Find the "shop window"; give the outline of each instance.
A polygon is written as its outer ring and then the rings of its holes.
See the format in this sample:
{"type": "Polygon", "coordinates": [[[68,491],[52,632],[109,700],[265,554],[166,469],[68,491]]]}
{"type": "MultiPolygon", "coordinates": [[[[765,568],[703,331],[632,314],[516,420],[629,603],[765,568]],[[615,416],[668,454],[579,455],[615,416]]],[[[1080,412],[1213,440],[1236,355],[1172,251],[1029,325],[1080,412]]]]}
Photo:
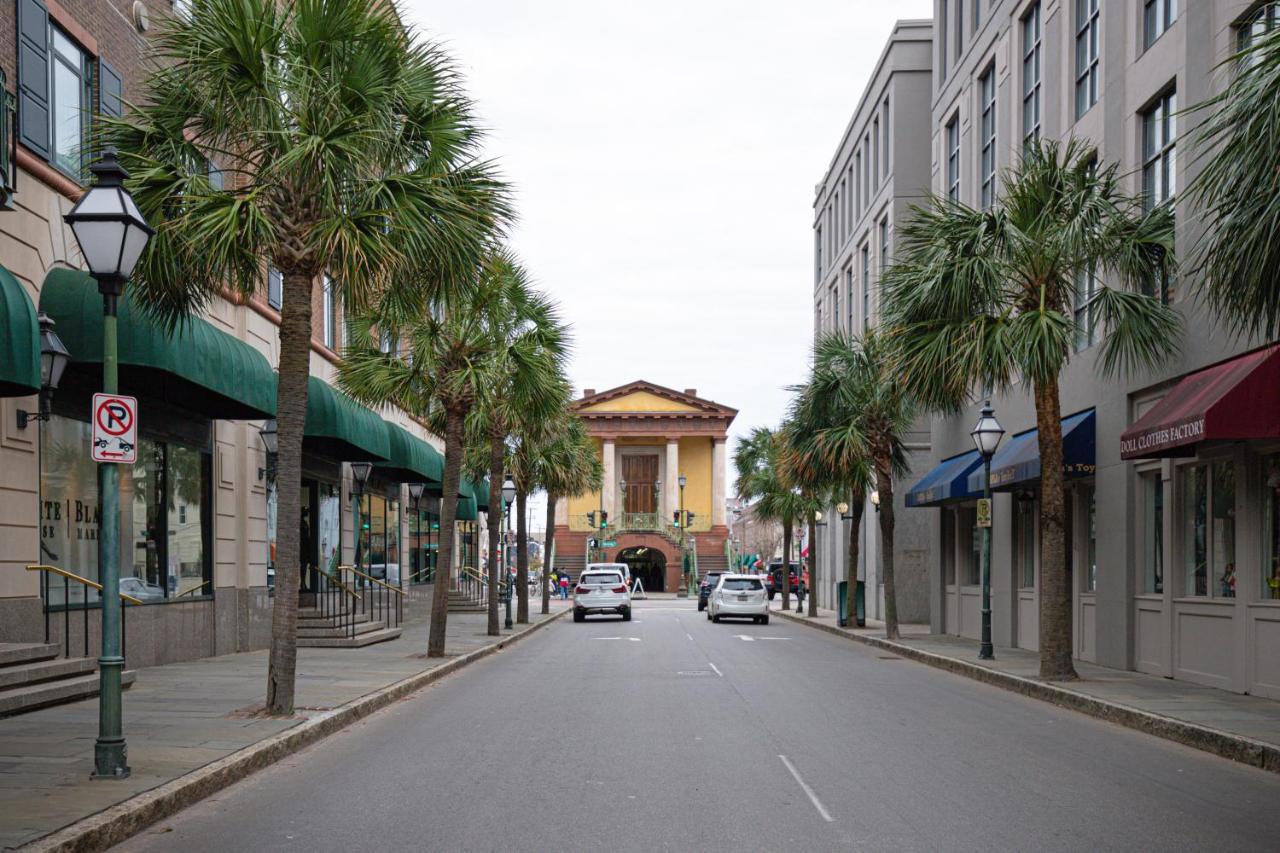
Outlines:
{"type": "Polygon", "coordinates": [[[1179,469],[1179,488],[1181,504],[1182,556],[1185,596],[1234,598],[1236,591],[1235,562],[1235,480],[1233,463],[1226,461],[1211,464],[1186,466],[1179,469]]]}
{"type": "Polygon", "coordinates": [[[1015,554],[1020,588],[1030,590],[1036,587],[1036,533],[1038,517],[1036,501],[1030,497],[1020,497],[1015,503],[1015,554]]]}
{"type": "Polygon", "coordinates": [[[976,507],[966,507],[959,510],[960,527],[967,539],[967,547],[962,550],[962,557],[964,559],[963,584],[971,586],[981,585],[981,565],[982,531],[977,525],[976,507]]]}
{"type": "Polygon", "coordinates": [[[399,502],[376,495],[368,495],[363,499],[361,536],[359,537],[356,564],[366,573],[393,584],[399,584],[400,576],[399,541],[399,502]]]}
{"type": "MultiPolygon", "coordinates": [[[[211,594],[211,457],[206,451],[144,437],[139,440],[137,464],[120,467],[120,571],[122,591],[149,603],[211,594]]],[[[92,580],[98,580],[98,537],[101,511],[97,482],[97,466],[89,457],[90,428],[88,423],[56,415],[42,425],[41,482],[41,553],[44,561],[92,580]]],[[[52,585],[47,605],[96,603],[100,600],[95,592],[52,585]]]]}
{"type": "Polygon", "coordinates": [[[417,515],[409,514],[407,537],[410,562],[409,571],[409,583],[422,583],[429,582],[433,579],[438,557],[439,527],[438,498],[424,497],[420,502],[417,515]]]}
{"type": "Polygon", "coordinates": [[[1087,535],[1087,543],[1085,551],[1085,561],[1082,591],[1089,592],[1096,592],[1097,584],[1096,507],[1096,492],[1093,486],[1083,486],[1082,491],[1082,507],[1085,514],[1085,523],[1087,535]]]}
{"type": "Polygon", "coordinates": [[[955,538],[957,534],[958,526],[956,522],[956,513],[946,509],[942,514],[942,542],[948,546],[943,548],[942,561],[943,565],[944,585],[950,587],[956,585],[956,570],[955,561],[956,547],[955,538]]]}
{"type": "Polygon", "coordinates": [[[1265,489],[1263,532],[1264,536],[1263,561],[1264,570],[1261,574],[1261,599],[1268,601],[1280,601],[1280,456],[1273,456],[1268,459],[1265,470],[1264,491],[1265,489]]]}
{"type": "Polygon", "coordinates": [[[1163,563],[1164,551],[1164,495],[1162,478],[1159,470],[1140,475],[1140,488],[1142,504],[1144,577],[1143,592],[1149,594],[1162,594],[1164,590],[1164,567],[1163,563]]]}

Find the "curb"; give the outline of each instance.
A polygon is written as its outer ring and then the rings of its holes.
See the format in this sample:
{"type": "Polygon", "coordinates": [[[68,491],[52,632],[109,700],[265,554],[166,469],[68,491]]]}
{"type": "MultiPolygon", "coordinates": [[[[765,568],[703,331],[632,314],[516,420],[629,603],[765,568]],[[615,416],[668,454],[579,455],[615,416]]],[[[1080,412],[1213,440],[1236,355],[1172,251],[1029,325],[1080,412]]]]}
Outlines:
{"type": "Polygon", "coordinates": [[[450,674],[513,644],[570,613],[572,609],[566,609],[492,644],[459,656],[431,669],[412,675],[269,737],[29,843],[18,849],[40,853],[101,851],[122,842],[151,825],[273,764],[450,674]]]}
{"type": "Polygon", "coordinates": [[[909,659],[1106,721],[1114,723],[1273,773],[1280,773],[1280,746],[1096,698],[1057,685],[1004,672],[959,659],[926,651],[878,637],[854,634],[832,626],[810,622],[806,618],[774,611],[782,618],[859,643],[895,653],[909,659]]]}

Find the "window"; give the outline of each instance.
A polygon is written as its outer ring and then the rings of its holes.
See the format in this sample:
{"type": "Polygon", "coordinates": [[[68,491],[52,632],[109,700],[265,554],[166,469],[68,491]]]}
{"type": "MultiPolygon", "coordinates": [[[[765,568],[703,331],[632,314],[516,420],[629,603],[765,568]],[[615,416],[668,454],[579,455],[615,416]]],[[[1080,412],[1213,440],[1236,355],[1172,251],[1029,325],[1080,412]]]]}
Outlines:
{"type": "Polygon", "coordinates": [[[1024,151],[1032,144],[1039,140],[1041,132],[1041,54],[1042,47],[1041,18],[1041,4],[1037,2],[1029,10],[1027,14],[1022,20],[1023,51],[1022,70],[1023,139],[1024,151]]]}
{"type": "Polygon", "coordinates": [[[1261,599],[1272,601],[1280,601],[1280,456],[1270,456],[1266,463],[1264,473],[1264,487],[1265,491],[1263,529],[1264,540],[1263,567],[1261,574],[1261,599]]]}
{"type": "Polygon", "coordinates": [[[1143,592],[1149,594],[1162,594],[1164,590],[1164,567],[1163,563],[1164,551],[1164,495],[1162,478],[1159,471],[1152,471],[1140,475],[1140,489],[1142,504],[1144,577],[1143,592]]]}
{"type": "Polygon", "coordinates": [[[83,172],[83,159],[90,126],[92,82],[89,56],[58,29],[51,27],[50,74],[50,115],[52,123],[51,162],[60,169],[79,180],[83,172]]]}
{"type": "Polygon", "coordinates": [[[816,229],[815,234],[815,281],[820,280],[823,270],[823,261],[822,228],[820,224],[816,229]]]}
{"type": "Polygon", "coordinates": [[[838,227],[838,241],[842,241],[844,233],[846,233],[845,228],[844,209],[841,203],[841,190],[837,190],[835,197],[835,204],[838,227]]]}
{"type": "Polygon", "coordinates": [[[1089,592],[1096,592],[1097,586],[1096,492],[1093,486],[1082,486],[1082,507],[1085,514],[1085,527],[1088,535],[1085,557],[1085,563],[1082,581],[1082,591],[1089,592]]]}
{"type": "Polygon", "coordinates": [[[1098,294],[1098,284],[1096,276],[1089,270],[1078,270],[1075,276],[1074,311],[1075,340],[1074,345],[1075,351],[1080,352],[1098,343],[1097,317],[1094,302],[1098,294]]]}
{"type": "Polygon", "coordinates": [[[846,236],[852,231],[854,223],[854,206],[852,190],[854,189],[855,181],[853,165],[849,165],[847,169],[847,182],[845,194],[846,218],[847,229],[846,236]]]}
{"type": "Polygon", "coordinates": [[[977,515],[976,508],[967,507],[962,511],[966,521],[965,528],[969,534],[969,547],[966,561],[965,584],[972,586],[980,585],[982,580],[982,528],[977,527],[977,515]]]}
{"type": "Polygon", "coordinates": [[[399,502],[375,494],[368,494],[361,501],[361,536],[357,537],[356,564],[361,570],[377,578],[398,586],[400,567],[399,544],[399,502]]]}
{"type": "Polygon", "coordinates": [[[277,310],[282,309],[283,281],[283,277],[281,272],[269,266],[267,273],[267,301],[269,305],[277,310]]]}
{"type": "Polygon", "coordinates": [[[855,176],[856,184],[855,188],[856,206],[856,215],[860,218],[863,205],[863,184],[862,153],[860,150],[855,156],[855,176]]]}
{"type": "Polygon", "coordinates": [[[1100,46],[1100,0],[1076,0],[1076,118],[1082,117],[1097,101],[1099,82],[1098,78],[1100,46]]]}
{"type": "Polygon", "coordinates": [[[939,16],[939,26],[940,30],[938,42],[939,48],[939,63],[940,81],[945,81],[947,73],[948,31],[949,17],[948,4],[947,0],[941,0],[939,16]]]}
{"type": "Polygon", "coordinates": [[[332,281],[329,275],[325,274],[323,278],[323,344],[331,350],[336,350],[338,342],[338,304],[332,281]]]}
{"type": "Polygon", "coordinates": [[[881,174],[881,153],[880,120],[878,116],[873,121],[873,129],[872,133],[873,147],[873,162],[872,175],[876,186],[878,187],[881,174]]]}
{"type": "Polygon", "coordinates": [[[956,571],[955,558],[956,552],[955,541],[958,528],[958,511],[954,512],[945,508],[942,513],[942,529],[943,533],[941,541],[949,546],[943,548],[942,560],[945,586],[954,586],[956,582],[956,571]]]}
{"type": "Polygon", "coordinates": [[[839,331],[840,310],[839,291],[837,283],[833,283],[829,288],[830,312],[830,318],[829,322],[832,330],[839,331]]]}
{"type": "Polygon", "coordinates": [[[1144,49],[1149,48],[1173,23],[1176,19],[1177,13],[1177,0],[1146,0],[1144,4],[1144,18],[1143,22],[1144,44],[1144,49]]]}
{"type": "Polygon", "coordinates": [[[1235,487],[1234,466],[1229,460],[1210,464],[1188,465],[1180,468],[1178,477],[1181,506],[1181,540],[1185,595],[1201,597],[1234,597],[1236,589],[1235,566],[1235,487]]]}
{"type": "Polygon", "coordinates": [[[972,11],[972,28],[974,33],[976,34],[981,25],[981,0],[973,0],[972,11]]]}
{"type": "MultiPolygon", "coordinates": [[[[211,457],[207,451],[145,436],[139,436],[137,464],[119,468],[121,580],[124,591],[147,602],[159,602],[185,594],[187,598],[211,593],[212,570],[211,457]]],[[[40,549],[49,562],[92,580],[99,579],[98,543],[101,514],[96,467],[89,456],[90,424],[56,414],[41,425],[41,444],[48,450],[40,456],[40,549]]],[[[46,591],[47,606],[99,604],[99,594],[80,585],[50,584],[46,591]]]]}
{"type": "Polygon", "coordinates": [[[964,4],[963,0],[956,0],[956,18],[955,22],[956,36],[956,55],[957,65],[959,65],[964,49],[964,4]]]}
{"type": "Polygon", "coordinates": [[[887,214],[880,222],[879,227],[880,246],[879,249],[879,264],[878,271],[882,277],[888,263],[889,255],[890,233],[890,226],[887,214]]]}
{"type": "Polygon", "coordinates": [[[853,334],[857,331],[856,320],[854,313],[855,300],[853,291],[854,289],[854,274],[852,266],[845,268],[845,294],[846,310],[848,315],[847,322],[847,329],[849,334],[853,334]]]}
{"type": "Polygon", "coordinates": [[[872,139],[869,133],[865,135],[863,149],[866,154],[863,164],[864,169],[863,182],[863,203],[864,207],[869,206],[872,196],[871,190],[872,162],[872,139]]]}
{"type": "Polygon", "coordinates": [[[172,0],[172,8],[175,15],[185,20],[191,20],[191,0],[172,0]]]}
{"type": "Polygon", "coordinates": [[[979,79],[979,87],[981,102],[981,205],[984,210],[989,209],[993,203],[996,189],[996,95],[995,68],[993,63],[979,79]]]}
{"type": "Polygon", "coordinates": [[[16,174],[12,154],[13,146],[10,141],[13,137],[16,103],[15,97],[9,93],[7,85],[8,81],[4,70],[0,67],[0,210],[11,210],[12,197],[16,184],[16,174]]]}
{"type": "Polygon", "coordinates": [[[439,525],[439,498],[424,495],[414,510],[408,513],[408,536],[410,563],[410,583],[414,584],[430,582],[434,576],[438,547],[439,525]]]}
{"type": "Polygon", "coordinates": [[[953,201],[959,201],[960,191],[960,148],[959,117],[957,112],[946,126],[946,139],[947,161],[946,169],[947,191],[948,198],[953,201]]]}
{"type": "Polygon", "coordinates": [[[882,128],[884,157],[883,158],[883,173],[886,178],[889,174],[890,170],[890,107],[889,98],[886,97],[883,103],[884,120],[882,128]]]}
{"type": "MultiPolygon", "coordinates": [[[[1177,130],[1176,125],[1177,100],[1175,91],[1171,90],[1158,98],[1153,106],[1142,115],[1142,149],[1143,153],[1142,182],[1143,197],[1148,208],[1171,201],[1176,193],[1177,174],[1176,153],[1177,130]]],[[[1166,304],[1172,300],[1172,281],[1166,277],[1148,289],[1148,295],[1158,295],[1166,304]]]]}
{"type": "Polygon", "coordinates": [[[207,177],[212,188],[219,191],[224,189],[224,180],[222,171],[216,166],[212,160],[205,158],[204,169],[207,177]]]}
{"type": "MultiPolygon", "coordinates": [[[[1280,4],[1274,3],[1265,3],[1250,14],[1242,21],[1238,28],[1238,46],[1241,51],[1247,50],[1253,46],[1261,36],[1275,29],[1280,19],[1280,4]]],[[[1250,56],[1241,60],[1248,65],[1256,61],[1255,57],[1250,56]]]]}
{"type": "Polygon", "coordinates": [[[1015,504],[1015,557],[1020,589],[1034,589],[1036,585],[1036,553],[1037,507],[1035,500],[1029,497],[1019,497],[1015,504]]]}
{"type": "Polygon", "coordinates": [[[863,330],[869,329],[871,322],[871,300],[870,277],[870,263],[869,246],[865,245],[861,248],[861,264],[863,311],[863,330]]]}

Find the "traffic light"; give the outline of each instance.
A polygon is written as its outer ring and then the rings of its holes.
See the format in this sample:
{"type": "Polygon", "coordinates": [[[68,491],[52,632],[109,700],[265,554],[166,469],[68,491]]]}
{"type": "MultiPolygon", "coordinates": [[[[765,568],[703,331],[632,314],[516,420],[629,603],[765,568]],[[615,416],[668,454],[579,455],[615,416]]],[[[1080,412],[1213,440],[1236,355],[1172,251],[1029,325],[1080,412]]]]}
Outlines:
{"type": "Polygon", "coordinates": [[[593,549],[597,547],[597,540],[593,538],[588,540],[588,547],[593,549]]]}
{"type": "Polygon", "coordinates": [[[600,513],[600,529],[605,529],[608,525],[608,515],[607,511],[602,510],[600,513]]]}
{"type": "Polygon", "coordinates": [[[595,528],[596,524],[595,512],[590,510],[587,514],[589,525],[590,528],[595,528]]]}
{"type": "Polygon", "coordinates": [[[680,528],[680,511],[676,510],[677,511],[673,511],[673,527],[680,528]]]}
{"type": "Polygon", "coordinates": [[[694,519],[696,515],[691,511],[686,511],[685,516],[685,528],[687,529],[691,526],[694,519]]]}

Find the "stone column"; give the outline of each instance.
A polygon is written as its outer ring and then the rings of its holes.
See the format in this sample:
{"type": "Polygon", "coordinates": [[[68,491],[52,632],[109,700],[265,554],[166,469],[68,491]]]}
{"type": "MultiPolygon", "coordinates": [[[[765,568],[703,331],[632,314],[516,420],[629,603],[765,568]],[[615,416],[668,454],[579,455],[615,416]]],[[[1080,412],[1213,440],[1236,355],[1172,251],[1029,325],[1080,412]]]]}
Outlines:
{"type": "Polygon", "coordinates": [[[712,497],[711,520],[713,527],[724,527],[726,523],[726,497],[725,493],[726,479],[726,440],[722,437],[718,437],[713,440],[712,469],[712,497]]]}
{"type": "Polygon", "coordinates": [[[617,519],[615,512],[616,483],[615,460],[616,450],[613,438],[605,438],[602,445],[603,481],[602,504],[603,508],[609,515],[611,524],[615,524],[621,519],[617,519]]]}
{"type": "Polygon", "coordinates": [[[664,484],[664,503],[662,520],[664,529],[668,529],[674,512],[679,509],[679,460],[678,439],[668,438],[666,446],[666,470],[663,478],[664,484]]]}

